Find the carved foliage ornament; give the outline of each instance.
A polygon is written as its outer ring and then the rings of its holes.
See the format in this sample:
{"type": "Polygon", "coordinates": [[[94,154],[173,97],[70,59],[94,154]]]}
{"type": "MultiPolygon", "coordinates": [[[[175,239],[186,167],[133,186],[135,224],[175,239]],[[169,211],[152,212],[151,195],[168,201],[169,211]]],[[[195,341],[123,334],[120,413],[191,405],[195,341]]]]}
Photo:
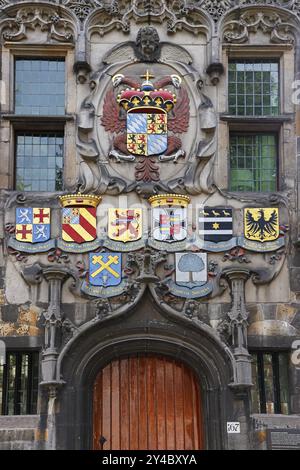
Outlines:
{"type": "Polygon", "coordinates": [[[277,13],[268,13],[260,12],[256,13],[246,12],[241,15],[238,19],[228,22],[225,27],[224,34],[224,41],[231,43],[243,43],[249,41],[249,34],[252,32],[256,32],[259,30],[270,34],[270,41],[273,43],[284,43],[291,44],[295,41],[292,32],[294,28],[292,24],[285,21],[284,16],[277,13]]]}
{"type": "MultiPolygon", "coordinates": [[[[182,29],[193,32],[194,34],[207,33],[208,29],[203,20],[203,11],[200,7],[203,2],[172,1],[168,2],[164,0],[127,0],[119,2],[102,2],[99,11],[93,19],[93,24],[89,30],[90,33],[97,32],[102,35],[115,28],[120,29],[124,32],[129,32],[132,18],[135,22],[148,21],[161,23],[166,20],[168,32],[172,33],[182,29]]],[[[72,0],[70,3],[75,4],[72,0]]]]}
{"type": "Polygon", "coordinates": [[[35,30],[38,26],[42,32],[47,32],[50,39],[61,42],[72,42],[74,38],[74,28],[70,20],[68,20],[59,16],[56,10],[46,7],[23,7],[17,11],[16,15],[5,19],[0,22],[0,29],[3,39],[9,41],[20,41],[27,38],[28,32],[30,30],[35,30]]]}
{"type": "MultiPolygon", "coordinates": [[[[216,24],[226,12],[235,7],[259,5],[279,6],[291,11],[300,16],[300,0],[182,0],[173,0],[169,1],[163,0],[103,0],[62,0],[62,4],[71,10],[81,22],[85,21],[88,16],[98,10],[90,31],[97,31],[102,35],[115,28],[120,29],[125,33],[130,31],[131,20],[148,22],[149,18],[153,22],[160,22],[165,21],[167,25],[167,30],[172,33],[182,29],[188,30],[196,34],[200,32],[205,32],[206,28],[203,23],[203,12],[206,12],[216,24]]],[[[4,7],[14,2],[11,0],[0,0],[0,7],[4,7]]],[[[50,3],[56,3],[55,0],[49,0],[50,3]]]]}
{"type": "Polygon", "coordinates": [[[85,19],[95,8],[99,7],[99,14],[94,22],[98,26],[92,26],[92,30],[97,31],[102,35],[114,28],[122,29],[125,32],[129,32],[131,20],[140,21],[145,21],[159,22],[166,21],[168,32],[173,33],[180,29],[184,29],[197,34],[206,30],[203,19],[203,13],[206,12],[216,24],[226,12],[236,7],[255,5],[271,5],[283,7],[300,15],[300,4],[299,0],[193,0],[175,0],[171,1],[161,0],[124,0],[120,1],[80,0],[65,0],[65,4],[74,12],[81,21],[85,19]]]}

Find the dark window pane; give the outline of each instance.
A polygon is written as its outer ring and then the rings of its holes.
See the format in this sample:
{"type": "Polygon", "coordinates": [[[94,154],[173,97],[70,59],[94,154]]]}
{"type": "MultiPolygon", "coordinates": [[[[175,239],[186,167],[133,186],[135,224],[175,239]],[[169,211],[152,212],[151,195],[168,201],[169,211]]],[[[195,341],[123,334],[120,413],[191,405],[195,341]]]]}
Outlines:
{"type": "Polygon", "coordinates": [[[26,133],[21,134],[17,134],[17,147],[16,162],[16,189],[23,191],[59,191],[63,189],[63,155],[64,139],[62,133],[36,133],[32,134],[26,133]]]}
{"type": "Polygon", "coordinates": [[[289,398],[288,375],[288,357],[287,353],[281,352],[267,352],[257,351],[256,353],[252,353],[252,376],[253,388],[251,392],[252,398],[252,410],[254,413],[283,414],[289,414],[289,398]]]}
{"type": "Polygon", "coordinates": [[[252,409],[253,413],[259,413],[261,405],[260,404],[259,386],[258,379],[258,372],[257,355],[253,353],[252,360],[252,377],[253,387],[251,391],[252,403],[252,409]]]}
{"type": "Polygon", "coordinates": [[[9,415],[16,415],[35,414],[37,410],[38,370],[38,352],[8,352],[6,359],[6,364],[0,367],[0,414],[9,415]]]}
{"type": "Polygon", "coordinates": [[[228,87],[229,101],[229,113],[234,115],[245,116],[253,116],[274,115],[279,114],[279,64],[273,60],[262,59],[264,60],[234,60],[229,63],[228,87]],[[247,99],[244,98],[246,93],[247,99]]]}
{"type": "Polygon", "coordinates": [[[280,397],[281,413],[283,414],[287,414],[289,413],[289,409],[288,386],[288,355],[286,354],[280,354],[279,357],[279,370],[280,392],[280,397]]]}
{"type": "Polygon", "coordinates": [[[15,114],[42,115],[63,115],[65,112],[65,63],[64,59],[16,59],[15,64],[15,114]]]}
{"type": "Polygon", "coordinates": [[[230,189],[233,191],[247,191],[268,192],[275,191],[277,186],[277,151],[276,136],[271,134],[267,135],[260,134],[256,135],[238,135],[230,135],[230,189]]]}

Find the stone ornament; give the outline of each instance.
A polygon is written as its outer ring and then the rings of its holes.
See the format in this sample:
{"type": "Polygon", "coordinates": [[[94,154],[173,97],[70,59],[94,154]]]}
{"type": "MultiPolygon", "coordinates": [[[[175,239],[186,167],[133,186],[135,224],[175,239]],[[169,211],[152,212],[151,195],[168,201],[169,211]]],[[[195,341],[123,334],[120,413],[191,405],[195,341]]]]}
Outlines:
{"type": "Polygon", "coordinates": [[[37,7],[26,6],[17,10],[16,14],[9,14],[8,18],[0,21],[0,31],[2,36],[5,41],[19,41],[27,39],[28,31],[33,30],[39,27],[42,32],[47,32],[48,38],[60,42],[73,42],[75,38],[74,35],[75,27],[69,19],[62,17],[58,14],[56,9],[50,7],[37,7]]]}
{"type": "Polygon", "coordinates": [[[265,33],[270,33],[270,42],[281,44],[294,44],[294,35],[293,37],[294,25],[287,21],[288,19],[286,14],[263,12],[248,12],[242,13],[238,19],[227,22],[224,29],[224,41],[230,43],[238,43],[236,44],[244,43],[249,41],[249,34],[261,30],[265,33]]]}

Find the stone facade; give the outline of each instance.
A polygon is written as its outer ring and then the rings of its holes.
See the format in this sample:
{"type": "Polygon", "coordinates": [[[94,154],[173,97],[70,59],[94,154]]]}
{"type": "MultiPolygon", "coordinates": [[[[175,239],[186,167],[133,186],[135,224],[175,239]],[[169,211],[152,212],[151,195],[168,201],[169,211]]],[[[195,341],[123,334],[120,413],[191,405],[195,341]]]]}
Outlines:
{"type": "MultiPolygon", "coordinates": [[[[290,363],[290,416],[252,414],[250,393],[252,385],[250,349],[293,351],[293,343],[300,338],[299,292],[300,286],[298,163],[300,152],[300,110],[292,98],[295,81],[300,75],[300,2],[296,0],[269,0],[129,1],[70,0],[26,1],[0,0],[1,96],[0,163],[0,335],[8,350],[39,349],[41,361],[38,416],[0,416],[0,448],[69,449],[91,449],[92,419],[91,401],[95,374],[115,357],[138,353],[157,353],[179,358],[191,366],[199,377],[204,397],[206,448],[211,449],[267,449],[267,428],[300,429],[300,368],[290,363]],[[14,135],[29,119],[14,114],[13,58],[35,56],[40,57],[66,57],[66,111],[64,116],[45,118],[49,125],[64,130],[64,191],[57,193],[18,191],[14,189],[14,135]],[[279,135],[278,191],[270,193],[229,192],[229,131],[255,129],[255,119],[229,116],[227,101],[227,74],[229,58],[276,57],[280,64],[281,115],[262,119],[264,128],[279,135]],[[126,151],[125,125],[116,132],[112,103],[126,86],[141,85],[141,77],[147,70],[176,96],[179,102],[166,155],[139,159],[126,151]],[[83,289],[88,267],[88,252],[106,250],[118,251],[120,246],[107,241],[107,212],[114,207],[143,208],[143,244],[122,248],[126,281],[114,296],[83,289]],[[70,193],[103,197],[97,208],[97,247],[85,250],[72,248],[61,240],[61,207],[58,197],[70,193]],[[150,196],[164,193],[191,196],[188,214],[188,247],[173,249],[170,245],[151,241],[150,196]],[[187,250],[193,252],[208,252],[210,293],[199,297],[180,297],[170,290],[174,277],[174,252],[187,250]],[[196,237],[198,212],[202,207],[232,207],[235,243],[222,250],[200,248],[196,237]],[[51,246],[32,252],[15,243],[15,210],[19,207],[49,207],[51,211],[51,246]],[[273,246],[246,241],[244,237],[243,210],[250,207],[278,208],[281,234],[273,246]],[[226,422],[241,422],[241,434],[227,434],[226,422]],[[162,282],[167,276],[171,284],[162,282]]],[[[43,119],[30,117],[35,129],[42,129],[43,119]]]]}

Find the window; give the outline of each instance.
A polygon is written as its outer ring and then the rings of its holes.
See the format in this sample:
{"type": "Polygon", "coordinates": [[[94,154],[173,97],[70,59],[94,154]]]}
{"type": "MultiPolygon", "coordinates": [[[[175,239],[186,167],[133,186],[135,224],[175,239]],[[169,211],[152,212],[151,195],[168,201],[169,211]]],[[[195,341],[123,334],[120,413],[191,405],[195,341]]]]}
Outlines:
{"type": "Polygon", "coordinates": [[[267,352],[257,351],[252,353],[253,362],[252,363],[252,378],[254,386],[252,392],[252,404],[254,413],[283,414],[289,414],[289,408],[288,373],[289,357],[287,352],[267,352]]]}
{"type": "Polygon", "coordinates": [[[39,356],[38,352],[7,352],[6,365],[0,367],[0,414],[5,415],[13,415],[36,414],[37,410],[38,380],[38,360],[39,356]]]}
{"type": "Polygon", "coordinates": [[[277,136],[273,134],[231,134],[230,139],[230,189],[233,191],[245,191],[269,192],[277,190],[277,136]]]}
{"type": "Polygon", "coordinates": [[[35,58],[31,59],[21,58],[17,58],[15,62],[15,114],[34,115],[65,115],[65,64],[64,59],[41,59],[35,58]]]}
{"type": "Polygon", "coordinates": [[[229,114],[240,116],[273,116],[279,114],[279,63],[274,60],[238,60],[230,61],[229,66],[228,88],[229,114]]]}
{"type": "Polygon", "coordinates": [[[63,165],[63,145],[64,141],[63,134],[58,132],[54,133],[46,132],[35,133],[25,132],[18,132],[16,138],[16,189],[22,191],[59,191],[63,189],[62,173],[63,165]]]}
{"type": "Polygon", "coordinates": [[[14,117],[15,141],[15,189],[22,191],[44,191],[51,192],[63,190],[64,127],[66,122],[65,109],[65,59],[58,57],[41,58],[35,57],[28,58],[24,57],[15,57],[15,113],[14,117]]]}
{"type": "Polygon", "coordinates": [[[230,166],[229,187],[230,191],[249,192],[272,192],[278,190],[278,159],[280,120],[280,100],[279,59],[241,59],[229,60],[228,85],[228,116],[230,139],[230,166]]]}

